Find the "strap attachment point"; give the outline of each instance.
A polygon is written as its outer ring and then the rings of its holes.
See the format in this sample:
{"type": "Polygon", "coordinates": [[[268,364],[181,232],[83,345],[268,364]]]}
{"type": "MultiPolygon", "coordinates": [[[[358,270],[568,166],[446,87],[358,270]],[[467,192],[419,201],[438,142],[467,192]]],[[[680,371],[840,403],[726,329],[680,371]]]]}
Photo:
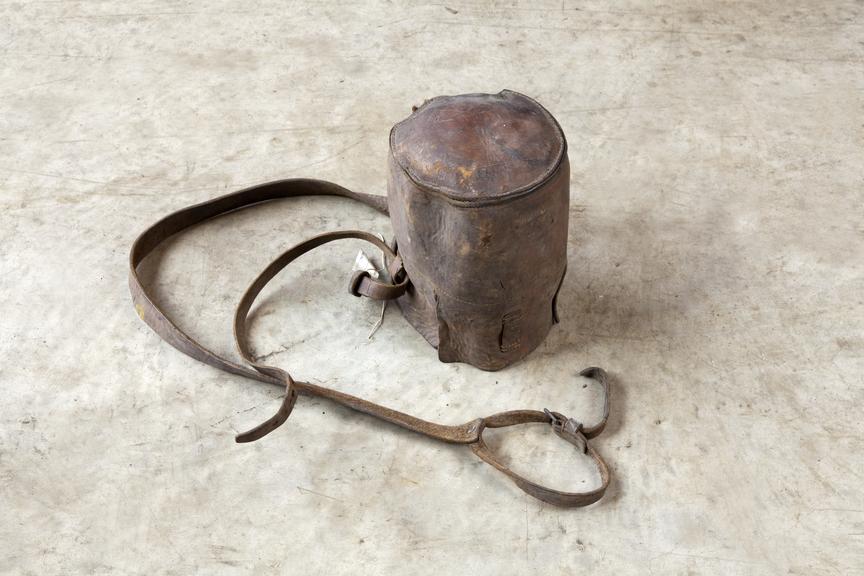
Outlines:
{"type": "MultiPolygon", "coordinates": [[[[383,301],[397,298],[404,294],[408,286],[408,278],[400,257],[395,256],[388,267],[388,272],[390,276],[390,282],[384,282],[377,280],[366,270],[356,270],[350,279],[348,289],[349,293],[356,297],[364,296],[373,300],[383,301]]],[[[381,243],[378,247],[384,250],[389,250],[385,244],[381,243]]],[[[365,233],[356,233],[363,234],[362,239],[369,239],[365,233]]],[[[350,237],[359,237],[352,232],[350,237]]],[[[370,237],[377,240],[374,236],[368,235],[370,237]]]]}

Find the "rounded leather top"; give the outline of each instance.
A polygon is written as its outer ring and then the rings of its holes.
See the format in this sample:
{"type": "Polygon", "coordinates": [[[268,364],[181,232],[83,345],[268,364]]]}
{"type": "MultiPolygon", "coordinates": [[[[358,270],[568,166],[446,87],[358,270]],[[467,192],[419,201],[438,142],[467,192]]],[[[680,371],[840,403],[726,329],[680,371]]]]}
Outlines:
{"type": "Polygon", "coordinates": [[[411,179],[422,188],[441,194],[455,202],[472,204],[494,202],[529,192],[554,174],[566,153],[566,143],[562,130],[551,114],[533,99],[513,91],[505,90],[497,94],[473,94],[437,97],[427,101],[409,117],[393,127],[390,136],[390,148],[394,158],[411,179]]]}

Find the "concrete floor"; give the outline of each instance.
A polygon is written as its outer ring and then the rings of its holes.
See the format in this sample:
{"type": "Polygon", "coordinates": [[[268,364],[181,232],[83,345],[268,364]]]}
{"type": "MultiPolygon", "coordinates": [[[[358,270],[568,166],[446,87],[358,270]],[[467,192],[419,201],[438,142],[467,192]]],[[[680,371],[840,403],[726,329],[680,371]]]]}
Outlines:
{"type": "MultiPolygon", "coordinates": [[[[358,574],[864,574],[864,196],[864,5],[860,2],[584,2],[562,1],[410,3],[121,1],[0,3],[0,383],[0,572],[14,574],[358,574]],[[524,91],[552,110],[570,140],[572,198],[569,272],[561,298],[562,322],[527,360],[498,374],[437,362],[434,351],[392,309],[373,340],[365,340],[377,307],[344,291],[357,244],[323,248],[280,277],[259,310],[253,331],[257,350],[296,375],[451,424],[510,407],[550,408],[590,421],[599,411],[598,399],[574,377],[583,366],[604,365],[614,377],[611,427],[594,444],[609,460],[615,478],[606,499],[591,508],[569,511],[537,503],[463,448],[438,444],[319,401],[302,398],[287,425],[257,444],[236,446],[232,436],[272,415],[281,392],[198,364],[161,342],[134,314],[126,287],[126,253],[138,232],[166,212],[258,181],[310,175],[383,194],[388,128],[428,96],[503,89],[524,91]]],[[[343,200],[288,201],[242,212],[193,230],[149,261],[147,275],[182,326],[217,349],[232,352],[230,316],[243,287],[280,250],[317,231],[355,227],[390,233],[386,219],[343,200]]],[[[598,481],[587,465],[542,428],[528,427],[495,440],[517,466],[566,490],[598,481]]]]}

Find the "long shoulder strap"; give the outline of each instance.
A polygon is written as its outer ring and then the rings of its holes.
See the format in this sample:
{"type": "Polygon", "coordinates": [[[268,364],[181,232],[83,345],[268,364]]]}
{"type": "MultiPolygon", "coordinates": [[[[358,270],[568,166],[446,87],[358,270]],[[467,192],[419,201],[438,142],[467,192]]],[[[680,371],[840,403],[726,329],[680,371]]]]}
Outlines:
{"type": "Polygon", "coordinates": [[[601,433],[609,416],[609,385],[606,373],[601,368],[589,368],[579,373],[595,380],[602,386],[604,395],[604,414],[599,424],[587,427],[576,420],[548,410],[516,410],[476,419],[461,425],[444,425],[426,421],[348,394],[307,382],[296,381],[285,370],[257,362],[251,353],[247,337],[247,316],[256,297],[270,280],[297,257],[323,244],[342,239],[360,239],[375,245],[388,257],[390,282],[380,282],[361,272],[354,275],[349,284],[351,294],[382,300],[396,298],[405,292],[410,282],[398,256],[377,236],[361,231],[339,231],[320,234],[291,248],[279,256],[254,280],[241,299],[234,316],[234,332],[238,351],[248,365],[238,364],[203,346],[177,326],[154,301],[138,276],[138,267],[147,255],[169,237],[201,222],[244,207],[280,198],[323,195],[350,198],[388,214],[385,197],[354,192],[332,183],[309,179],[288,179],[255,186],[179,210],[163,218],[145,230],[133,244],[130,254],[129,285],[135,307],[139,315],[160,337],[185,354],[222,370],[286,388],[286,393],[279,411],[270,419],[249,432],[238,435],[237,442],[248,442],[263,437],[287,420],[299,394],[321,397],[404,428],[441,441],[469,445],[480,458],[508,476],[525,492],[545,502],[566,507],[584,506],[600,500],[609,484],[610,476],[605,462],[587,441],[601,433]],[[533,482],[516,473],[494,455],[482,439],[483,429],[506,427],[525,423],[548,423],[556,434],[576,446],[595,461],[601,478],[601,486],[594,490],[574,493],[555,490],[533,482]]]}

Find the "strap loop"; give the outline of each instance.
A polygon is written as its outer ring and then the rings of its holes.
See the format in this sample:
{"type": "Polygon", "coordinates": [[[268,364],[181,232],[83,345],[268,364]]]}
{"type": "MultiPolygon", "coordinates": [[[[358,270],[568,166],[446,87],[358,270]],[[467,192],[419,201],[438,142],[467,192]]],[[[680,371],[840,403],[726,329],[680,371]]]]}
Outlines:
{"type": "Polygon", "coordinates": [[[399,280],[392,283],[386,283],[373,279],[368,271],[364,270],[358,270],[352,276],[350,280],[348,289],[349,293],[357,297],[364,296],[374,300],[389,300],[397,298],[407,291],[408,281],[407,275],[401,274],[399,280]]]}
{"type": "Polygon", "coordinates": [[[364,295],[359,292],[361,282],[366,278],[369,278],[370,276],[369,272],[365,270],[358,270],[353,274],[351,279],[349,282],[348,292],[352,295],[359,298],[364,295]]]}

